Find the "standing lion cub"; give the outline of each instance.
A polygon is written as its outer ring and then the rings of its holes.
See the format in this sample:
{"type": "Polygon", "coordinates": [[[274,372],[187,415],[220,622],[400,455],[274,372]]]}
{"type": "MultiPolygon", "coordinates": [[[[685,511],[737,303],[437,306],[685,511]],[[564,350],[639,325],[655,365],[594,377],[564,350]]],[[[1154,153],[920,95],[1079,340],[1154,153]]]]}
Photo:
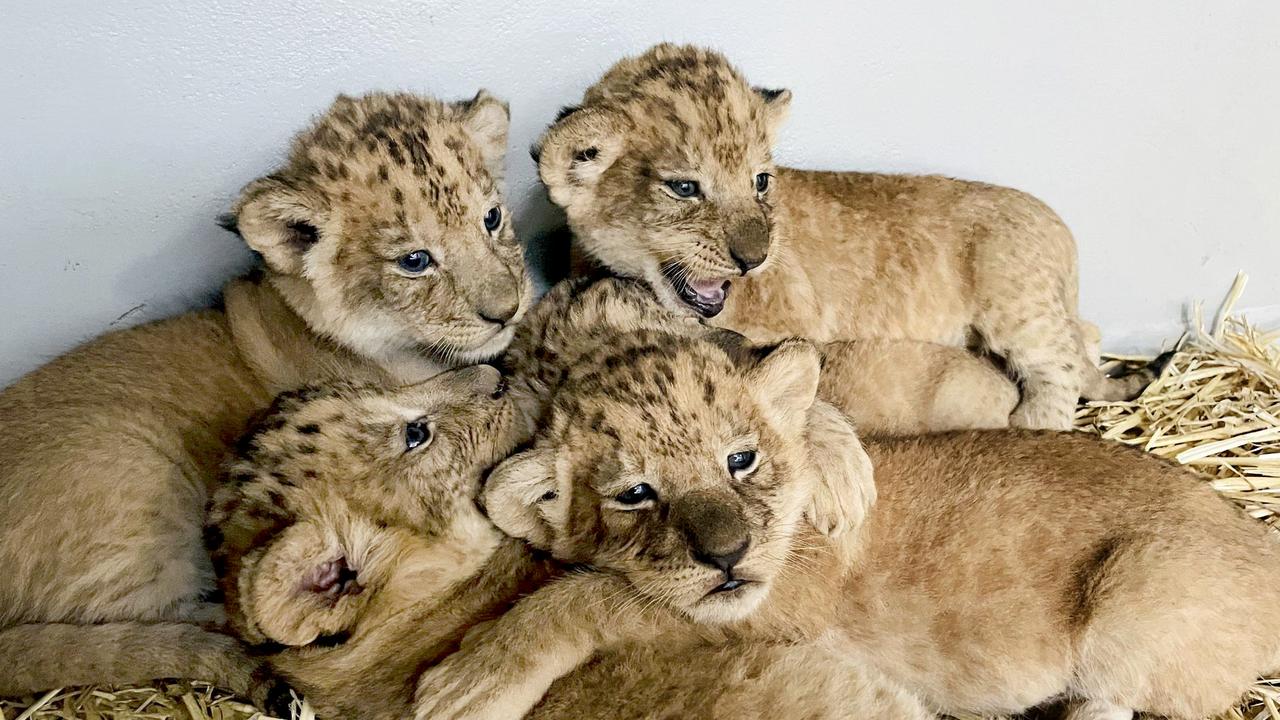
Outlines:
{"type": "MultiPolygon", "coordinates": [[[[1023,396],[1010,421],[1020,427],[1069,429],[1077,399],[1116,399],[1135,395],[1151,378],[1149,371],[1121,379],[1106,378],[1089,358],[1078,315],[1076,249],[1070,232],[1053,211],[1032,196],[1011,189],[941,177],[807,171],[775,166],[771,149],[792,97],[789,91],[755,88],[719,53],[694,47],[660,44],[639,56],[620,61],[587,91],[580,106],[565,109],[533,150],[553,202],[563,207],[582,250],[612,271],[647,281],[666,303],[763,342],[798,335],[820,342],[858,339],[913,340],[953,347],[979,346],[1003,357],[1021,382],[1023,396]]],[[[942,346],[929,352],[962,354],[942,346]]]]}
{"type": "Polygon", "coordinates": [[[0,395],[0,657],[11,659],[0,670],[0,696],[66,685],[138,681],[161,677],[200,677],[244,693],[252,668],[233,640],[219,633],[221,606],[213,600],[213,572],[199,540],[205,501],[225,452],[253,417],[282,389],[335,377],[408,383],[503,351],[532,297],[519,246],[505,213],[500,188],[508,124],[507,105],[482,92],[469,102],[447,103],[403,93],[338,98],[325,114],[296,138],[285,166],[245,187],[231,222],[264,262],[261,274],[226,286],[223,309],[202,311],[100,337],[20,379],[0,395]]]}

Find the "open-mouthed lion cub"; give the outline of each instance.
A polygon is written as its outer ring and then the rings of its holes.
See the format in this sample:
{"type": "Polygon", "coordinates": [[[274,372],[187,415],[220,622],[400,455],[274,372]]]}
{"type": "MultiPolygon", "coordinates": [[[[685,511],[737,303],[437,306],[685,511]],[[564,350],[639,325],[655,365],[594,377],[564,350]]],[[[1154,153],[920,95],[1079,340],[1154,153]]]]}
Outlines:
{"type": "Polygon", "coordinates": [[[788,340],[775,349],[731,352],[713,341],[693,339],[644,352],[608,353],[567,373],[532,448],[505,461],[490,474],[482,498],[492,521],[566,562],[594,569],[555,580],[518,604],[421,678],[419,718],[517,718],[537,701],[551,681],[609,643],[642,636],[656,643],[708,626],[744,638],[832,638],[847,658],[872,665],[942,712],[1013,713],[1063,695],[1073,701],[1073,719],[1127,720],[1135,710],[1191,720],[1228,708],[1260,672],[1280,666],[1280,547],[1273,536],[1187,471],[1131,448],[1076,433],[1013,431],[962,432],[867,443],[879,497],[851,542],[820,537],[798,521],[811,485],[803,471],[813,426],[802,421],[818,386],[819,356],[807,342],[788,340]],[[764,387],[786,388],[765,411],[750,411],[739,402],[764,387]],[[628,613],[612,607],[618,596],[634,599],[628,613]]]}
{"type": "Polygon", "coordinates": [[[1018,427],[1069,429],[1077,399],[1128,398],[1152,379],[1148,372],[1121,379],[1106,378],[1089,359],[1077,316],[1078,282],[1074,239],[1059,218],[1038,199],[1008,188],[941,177],[806,171],[775,166],[770,151],[791,99],[790,91],[754,88],[721,54],[696,47],[661,44],[638,56],[620,61],[587,91],[580,106],[565,109],[534,148],[540,174],[554,202],[564,208],[580,248],[611,271],[647,281],[666,303],[763,342],[799,335],[817,341],[871,338],[924,341],[946,346],[978,345],[1005,358],[1023,384],[1023,399],[1010,420],[1018,427]]]}
{"type": "Polygon", "coordinates": [[[103,336],[31,373],[0,393],[0,629],[0,657],[24,659],[0,667],[0,696],[66,685],[196,676],[244,691],[250,670],[231,638],[200,627],[220,625],[221,607],[205,598],[214,589],[212,569],[199,541],[206,495],[214,484],[226,449],[278,391],[335,376],[405,383],[502,352],[532,296],[519,247],[503,209],[500,185],[508,118],[505,104],[482,92],[473,101],[450,104],[404,93],[343,97],[296,139],[283,168],[246,186],[235,208],[233,225],[264,261],[260,274],[227,285],[222,309],[198,312],[103,336]]]}
{"type": "MultiPolygon", "coordinates": [[[[450,372],[400,391],[332,384],[282,396],[245,442],[211,508],[207,537],[226,597],[230,623],[250,646],[305,696],[321,717],[396,720],[409,716],[418,674],[456,648],[468,629],[497,615],[549,577],[551,568],[519,540],[504,537],[474,504],[483,475],[527,433],[496,371],[482,366],[450,372]]],[[[802,717],[823,720],[890,717],[917,720],[933,717],[912,696],[846,658],[829,639],[783,644],[708,641],[693,634],[675,643],[638,643],[606,654],[556,684],[531,719],[704,717],[742,720],[802,717]]],[[[555,627],[529,627],[529,633],[556,633],[555,627]]]]}

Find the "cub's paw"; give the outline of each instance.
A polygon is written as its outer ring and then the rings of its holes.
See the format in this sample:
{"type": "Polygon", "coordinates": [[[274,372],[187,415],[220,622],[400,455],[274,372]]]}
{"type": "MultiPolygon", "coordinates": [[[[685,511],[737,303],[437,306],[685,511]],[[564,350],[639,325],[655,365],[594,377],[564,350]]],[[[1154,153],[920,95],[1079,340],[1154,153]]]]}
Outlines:
{"type": "Polygon", "coordinates": [[[456,653],[420,676],[415,699],[415,720],[519,720],[535,705],[545,692],[547,685],[533,687],[533,683],[521,682],[517,673],[503,672],[498,658],[486,659],[488,653],[477,652],[481,647],[472,645],[470,649],[456,653]]]}
{"type": "Polygon", "coordinates": [[[829,536],[837,537],[850,533],[862,524],[875,501],[876,495],[872,463],[857,436],[851,421],[838,410],[823,401],[816,401],[810,410],[808,420],[808,439],[810,458],[816,481],[806,516],[815,529],[829,536]]]}

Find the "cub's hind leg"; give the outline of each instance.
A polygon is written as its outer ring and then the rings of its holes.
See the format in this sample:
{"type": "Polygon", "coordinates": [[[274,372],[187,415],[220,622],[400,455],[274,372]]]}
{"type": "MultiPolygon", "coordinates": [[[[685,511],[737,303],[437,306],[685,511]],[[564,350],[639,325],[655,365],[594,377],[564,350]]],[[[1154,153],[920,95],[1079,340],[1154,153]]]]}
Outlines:
{"type": "Polygon", "coordinates": [[[975,326],[990,350],[1004,357],[1009,367],[1021,382],[1022,396],[1010,419],[1011,426],[1035,429],[1071,430],[1077,401],[1081,397],[1083,366],[1087,361],[1077,322],[1058,303],[1049,303],[1037,311],[1017,315],[995,314],[982,318],[975,326]]]}

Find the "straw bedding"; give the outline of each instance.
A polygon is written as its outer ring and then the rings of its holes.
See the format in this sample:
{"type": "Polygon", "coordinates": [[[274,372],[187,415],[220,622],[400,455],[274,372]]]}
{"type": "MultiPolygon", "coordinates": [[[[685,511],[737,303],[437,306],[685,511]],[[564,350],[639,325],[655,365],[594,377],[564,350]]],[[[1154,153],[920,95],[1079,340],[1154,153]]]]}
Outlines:
{"type": "MultiPolygon", "coordinates": [[[[1076,428],[1139,447],[1197,470],[1215,488],[1264,523],[1280,531],[1280,330],[1263,332],[1230,312],[1244,288],[1245,278],[1241,274],[1212,322],[1206,326],[1199,307],[1166,372],[1139,398],[1130,402],[1094,402],[1081,406],[1076,417],[1076,428]]],[[[150,687],[65,689],[19,700],[0,700],[0,720],[42,720],[83,718],[93,720],[266,720],[267,715],[203,683],[162,682],[150,687]]],[[[1256,683],[1238,708],[1214,720],[1280,720],[1280,678],[1256,683]]],[[[314,716],[303,702],[295,702],[291,720],[311,720],[314,716]]],[[[1138,363],[1147,358],[1111,358],[1113,363],[1138,363]]],[[[3,658],[4,663],[21,663],[22,658],[3,658]]]]}

